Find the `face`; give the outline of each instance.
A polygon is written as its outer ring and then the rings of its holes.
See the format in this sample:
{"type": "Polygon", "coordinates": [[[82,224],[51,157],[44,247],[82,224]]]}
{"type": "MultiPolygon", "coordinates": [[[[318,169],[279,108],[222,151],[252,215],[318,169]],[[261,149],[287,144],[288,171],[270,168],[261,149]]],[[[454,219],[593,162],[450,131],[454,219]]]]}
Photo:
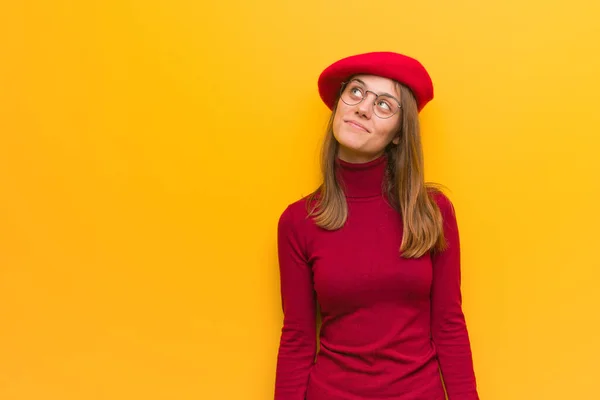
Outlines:
{"type": "Polygon", "coordinates": [[[387,145],[391,143],[398,144],[399,140],[399,129],[401,112],[399,111],[389,118],[381,118],[375,114],[374,107],[378,107],[382,116],[387,107],[397,107],[400,100],[400,95],[393,80],[373,75],[358,75],[353,77],[351,83],[345,86],[352,85],[354,93],[363,95],[364,99],[356,105],[349,105],[339,98],[333,124],[333,134],[339,145],[338,157],[345,161],[355,163],[362,163],[370,161],[382,155],[387,145]],[[375,102],[375,94],[380,95],[386,94],[393,97],[381,96],[375,102]]]}

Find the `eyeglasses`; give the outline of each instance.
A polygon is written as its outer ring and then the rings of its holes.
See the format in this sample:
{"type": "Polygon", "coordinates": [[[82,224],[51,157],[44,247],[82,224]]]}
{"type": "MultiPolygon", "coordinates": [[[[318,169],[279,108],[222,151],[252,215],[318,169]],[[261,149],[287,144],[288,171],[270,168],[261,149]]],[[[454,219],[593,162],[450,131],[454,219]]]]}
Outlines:
{"type": "Polygon", "coordinates": [[[401,108],[400,102],[392,96],[387,94],[383,94],[379,95],[372,91],[366,90],[361,82],[355,80],[348,82],[342,82],[342,87],[340,91],[341,100],[346,104],[352,106],[360,103],[367,98],[369,92],[375,94],[375,99],[373,103],[374,107],[374,114],[378,117],[384,119],[389,118],[396,114],[401,108]]]}

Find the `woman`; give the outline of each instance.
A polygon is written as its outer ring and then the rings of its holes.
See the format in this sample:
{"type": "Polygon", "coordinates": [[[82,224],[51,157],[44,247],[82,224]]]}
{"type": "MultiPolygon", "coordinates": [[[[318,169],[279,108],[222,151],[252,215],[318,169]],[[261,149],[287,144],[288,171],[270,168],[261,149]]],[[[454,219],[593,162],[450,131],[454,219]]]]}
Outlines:
{"type": "Polygon", "coordinates": [[[275,400],[444,400],[446,391],[450,400],[478,400],[469,338],[461,305],[459,236],[453,206],[449,199],[438,190],[424,183],[423,162],[418,113],[433,97],[433,86],[428,73],[417,60],[391,51],[355,55],[338,61],[322,71],[318,83],[320,96],[332,112],[324,144],[322,161],[323,183],[314,193],[288,206],[279,219],[278,248],[284,318],[277,363],[275,400]],[[321,328],[316,335],[317,308],[321,315],[321,328]],[[320,345],[317,355],[317,337],[320,345]]]}

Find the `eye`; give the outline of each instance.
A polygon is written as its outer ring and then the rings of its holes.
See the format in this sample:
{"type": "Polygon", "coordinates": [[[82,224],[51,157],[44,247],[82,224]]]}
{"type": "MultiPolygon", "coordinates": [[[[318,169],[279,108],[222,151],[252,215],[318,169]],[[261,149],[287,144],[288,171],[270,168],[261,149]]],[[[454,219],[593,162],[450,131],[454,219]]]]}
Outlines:
{"type": "Polygon", "coordinates": [[[361,88],[358,86],[354,85],[350,87],[349,91],[351,95],[356,97],[361,98],[363,97],[363,92],[361,88]]]}
{"type": "Polygon", "coordinates": [[[383,100],[381,99],[377,102],[377,106],[387,111],[391,111],[392,109],[391,103],[387,100],[383,100]]]}

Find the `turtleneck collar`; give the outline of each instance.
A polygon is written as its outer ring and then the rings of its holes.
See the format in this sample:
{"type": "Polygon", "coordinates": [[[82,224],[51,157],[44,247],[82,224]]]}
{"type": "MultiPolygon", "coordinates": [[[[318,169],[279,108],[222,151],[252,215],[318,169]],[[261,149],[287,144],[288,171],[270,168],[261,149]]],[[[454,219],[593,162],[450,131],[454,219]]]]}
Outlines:
{"type": "Polygon", "coordinates": [[[383,188],[385,173],[387,165],[387,158],[385,154],[375,159],[365,163],[352,163],[336,158],[338,174],[338,179],[347,197],[351,198],[372,197],[379,196],[384,193],[383,188]]]}

